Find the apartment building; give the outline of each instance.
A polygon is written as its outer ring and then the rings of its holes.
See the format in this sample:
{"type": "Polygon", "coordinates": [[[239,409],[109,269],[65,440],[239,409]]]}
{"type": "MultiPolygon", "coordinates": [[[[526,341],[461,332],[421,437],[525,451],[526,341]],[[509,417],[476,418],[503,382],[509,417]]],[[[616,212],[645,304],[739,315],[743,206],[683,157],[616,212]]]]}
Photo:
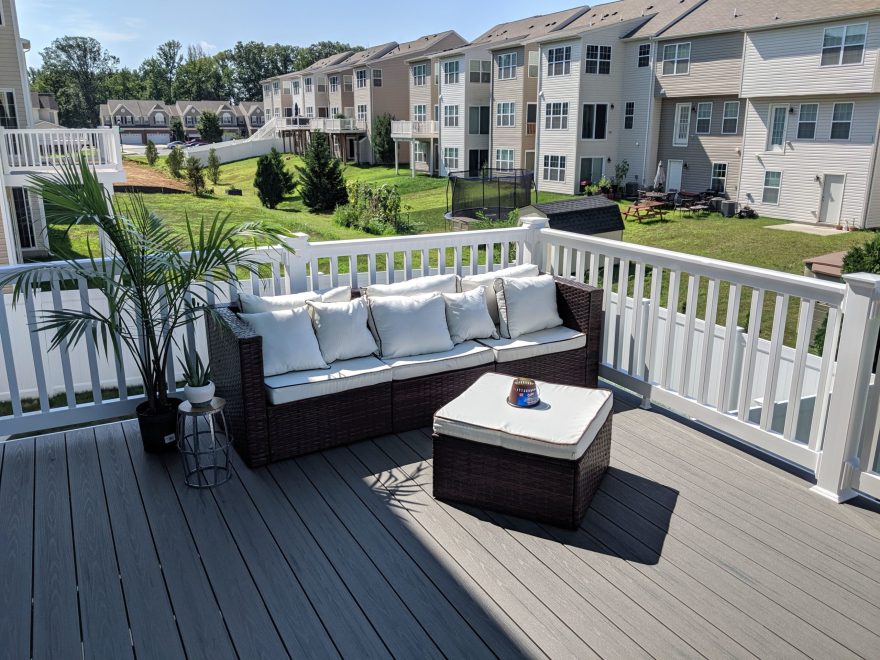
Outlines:
{"type": "Polygon", "coordinates": [[[170,129],[172,118],[180,119],[187,137],[198,138],[198,120],[204,112],[214,112],[218,117],[226,138],[247,137],[263,125],[265,118],[263,106],[257,103],[235,103],[228,101],[190,101],[182,100],[170,105],[154,100],[120,100],[112,99],[99,107],[101,126],[118,128],[122,144],[145,144],[149,140],[157,144],[165,144],[171,140],[170,129]]]}
{"type": "Polygon", "coordinates": [[[36,127],[59,127],[59,108],[54,94],[46,92],[30,92],[32,115],[36,127]]]}

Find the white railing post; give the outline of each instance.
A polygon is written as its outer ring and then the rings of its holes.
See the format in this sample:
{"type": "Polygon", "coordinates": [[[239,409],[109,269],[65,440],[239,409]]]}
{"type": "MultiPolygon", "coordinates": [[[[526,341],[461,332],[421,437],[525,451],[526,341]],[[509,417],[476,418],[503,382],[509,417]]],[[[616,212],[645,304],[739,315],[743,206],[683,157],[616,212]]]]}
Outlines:
{"type": "Polygon", "coordinates": [[[299,232],[286,239],[287,245],[294,250],[294,254],[286,253],[286,267],[290,293],[303,292],[309,290],[306,268],[310,258],[309,251],[309,234],[299,232]]]}
{"type": "Polygon", "coordinates": [[[831,393],[818,466],[816,472],[817,483],[811,490],[836,502],[841,502],[856,496],[854,487],[860,471],[859,452],[863,426],[866,422],[867,400],[880,327],[880,275],[859,273],[844,276],[847,288],[843,304],[843,320],[837,364],[831,393]]]}
{"type": "Polygon", "coordinates": [[[0,171],[5,172],[9,172],[9,159],[6,128],[0,126],[0,171]]]}
{"type": "Polygon", "coordinates": [[[521,216],[518,224],[530,231],[524,243],[524,262],[531,263],[537,265],[542,272],[544,271],[544,251],[540,233],[542,229],[549,227],[549,222],[546,216],[535,214],[521,216]]]}

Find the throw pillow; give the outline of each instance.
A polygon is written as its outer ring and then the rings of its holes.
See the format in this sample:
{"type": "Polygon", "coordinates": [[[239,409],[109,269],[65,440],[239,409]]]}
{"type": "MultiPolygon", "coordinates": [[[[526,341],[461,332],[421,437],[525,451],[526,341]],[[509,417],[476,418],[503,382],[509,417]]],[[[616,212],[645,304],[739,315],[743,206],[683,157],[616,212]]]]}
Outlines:
{"type": "Polygon", "coordinates": [[[448,351],[454,347],[447,325],[444,299],[440,293],[423,296],[389,296],[370,299],[369,304],[371,323],[377,339],[381,356],[386,358],[410,356],[448,351]]]}
{"type": "Polygon", "coordinates": [[[330,290],[322,294],[314,291],[292,294],[262,297],[246,293],[239,293],[239,306],[242,313],[255,313],[294,309],[305,306],[307,302],[315,300],[325,302],[345,302],[351,300],[351,289],[345,285],[330,290]]]}
{"type": "Polygon", "coordinates": [[[537,266],[532,264],[523,264],[485,273],[463,277],[461,281],[461,291],[473,290],[480,286],[486,286],[486,303],[491,317],[496,326],[500,322],[495,292],[493,287],[495,279],[504,278],[533,277],[540,274],[537,266]]]}
{"type": "Polygon", "coordinates": [[[262,350],[264,377],[294,371],[329,368],[322,356],[312,325],[308,311],[305,307],[301,308],[239,315],[262,337],[262,350]]]}
{"type": "Polygon", "coordinates": [[[380,284],[370,285],[366,290],[366,296],[375,298],[389,296],[407,296],[437,293],[454,293],[459,291],[459,278],[455,273],[451,274],[425,276],[390,284],[380,284]]]}
{"type": "Polygon", "coordinates": [[[443,294],[446,307],[446,320],[452,340],[456,345],[471,339],[492,338],[498,339],[498,333],[486,305],[485,287],[481,286],[473,290],[452,294],[443,294]]]}
{"type": "Polygon", "coordinates": [[[327,363],[367,356],[378,350],[377,344],[367,325],[368,313],[367,299],[359,298],[348,302],[338,302],[330,303],[311,301],[307,303],[311,313],[314,329],[322,355],[327,363]]]}
{"type": "Polygon", "coordinates": [[[542,275],[535,277],[513,278],[498,278],[494,285],[499,309],[501,337],[514,339],[525,334],[562,325],[562,320],[558,313],[556,297],[556,285],[553,277],[549,275],[542,275]]]}

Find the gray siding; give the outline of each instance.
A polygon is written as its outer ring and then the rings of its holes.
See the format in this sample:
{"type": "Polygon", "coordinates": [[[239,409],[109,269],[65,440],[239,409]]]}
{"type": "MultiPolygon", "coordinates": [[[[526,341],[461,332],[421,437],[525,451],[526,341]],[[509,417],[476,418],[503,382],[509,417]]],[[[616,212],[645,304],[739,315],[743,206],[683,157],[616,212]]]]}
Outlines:
{"type": "Polygon", "coordinates": [[[727,163],[727,174],[726,191],[731,199],[736,198],[741,164],[741,157],[738,152],[742,144],[743,121],[745,101],[740,101],[739,117],[736,134],[722,134],[722,121],[724,102],[738,100],[735,96],[720,96],[716,97],[704,97],[669,99],[663,101],[660,110],[660,125],[658,155],[668,172],[668,161],[672,159],[685,161],[688,169],[683,169],[681,190],[692,192],[702,192],[710,187],[712,163],[727,163]],[[691,121],[687,146],[673,146],[673,140],[675,125],[675,110],[678,103],[689,103],[694,105],[700,102],[709,102],[713,104],[711,125],[709,134],[696,134],[696,113],[691,112],[691,121]]]}
{"type": "Polygon", "coordinates": [[[527,107],[529,103],[537,103],[537,77],[528,78],[527,51],[537,50],[536,46],[530,46],[496,51],[492,52],[493,62],[493,98],[490,127],[492,147],[489,159],[495,164],[495,151],[500,148],[514,149],[514,162],[516,167],[525,167],[525,152],[535,150],[535,131],[528,135],[527,116],[527,107]],[[498,127],[495,118],[495,104],[503,101],[512,101],[516,104],[515,127],[498,127]],[[499,80],[498,75],[498,56],[508,53],[516,53],[517,62],[516,73],[513,79],[499,80]]]}
{"type": "Polygon", "coordinates": [[[742,71],[743,35],[739,31],[721,34],[661,42],[657,45],[656,69],[658,82],[658,90],[662,90],[667,97],[676,97],[739,94],[742,71]],[[690,42],[691,46],[689,70],[687,74],[675,75],[663,75],[663,58],[664,44],[690,42]]]}

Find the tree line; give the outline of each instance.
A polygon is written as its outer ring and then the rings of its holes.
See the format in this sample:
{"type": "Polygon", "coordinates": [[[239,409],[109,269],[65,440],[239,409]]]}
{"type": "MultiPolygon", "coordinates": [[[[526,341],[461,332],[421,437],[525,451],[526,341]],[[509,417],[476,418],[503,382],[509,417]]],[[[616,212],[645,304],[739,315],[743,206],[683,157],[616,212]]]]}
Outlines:
{"type": "Polygon", "coordinates": [[[137,68],[121,67],[119,58],[113,55],[94,37],[65,36],[55,40],[41,51],[42,66],[28,70],[32,90],[53,93],[59,103],[59,122],[68,127],[89,127],[99,124],[98,106],[110,99],[157,99],[169,104],[179,100],[234,99],[238,101],[262,99],[261,80],[307,67],[319,59],[362,47],[335,41],[322,41],[306,46],[264,43],[255,41],[237,42],[234,47],[212,55],[197,45],[183,46],[179,41],[170,40],[159,45],[154,55],[147,58],[137,68]]]}

